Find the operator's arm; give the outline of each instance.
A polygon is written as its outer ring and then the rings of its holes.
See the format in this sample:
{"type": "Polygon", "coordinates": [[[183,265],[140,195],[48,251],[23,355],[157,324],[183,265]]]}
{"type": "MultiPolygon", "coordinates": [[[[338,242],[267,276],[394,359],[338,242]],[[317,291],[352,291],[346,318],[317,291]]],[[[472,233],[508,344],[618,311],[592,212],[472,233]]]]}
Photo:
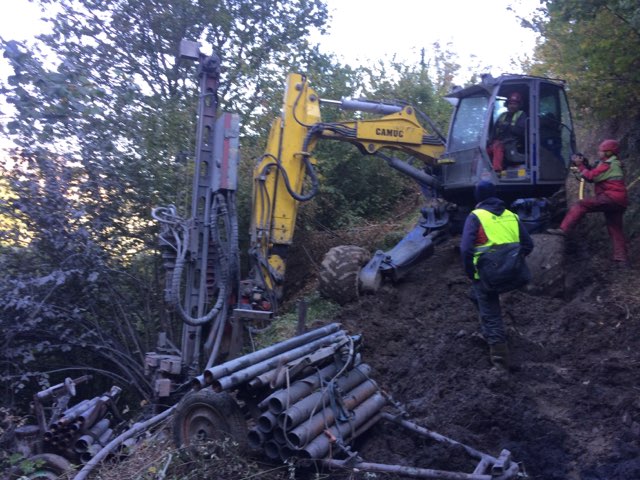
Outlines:
{"type": "Polygon", "coordinates": [[[461,238],[460,251],[463,267],[468,278],[473,279],[475,272],[475,267],[473,261],[474,254],[478,232],[481,227],[479,220],[474,214],[469,214],[465,222],[461,238]]]}

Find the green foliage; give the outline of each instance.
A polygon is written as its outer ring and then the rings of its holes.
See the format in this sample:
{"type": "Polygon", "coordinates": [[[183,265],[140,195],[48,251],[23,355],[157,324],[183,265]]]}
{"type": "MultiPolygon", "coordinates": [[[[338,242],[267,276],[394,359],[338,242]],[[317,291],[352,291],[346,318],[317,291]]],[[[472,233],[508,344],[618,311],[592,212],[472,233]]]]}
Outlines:
{"type": "MultiPolygon", "coordinates": [[[[143,356],[154,344],[157,330],[167,331],[174,340],[181,325],[163,310],[156,244],[156,225],[149,220],[151,207],[171,203],[188,212],[197,100],[197,72],[194,63],[176,59],[181,38],[199,39],[222,58],[222,78],[219,92],[220,108],[240,113],[242,154],[240,204],[242,232],[248,232],[252,160],[261,154],[272,119],[280,111],[285,74],[291,70],[306,73],[323,98],[365,95],[373,99],[402,99],[428,112],[441,129],[448,119],[448,106],[440,99],[458,67],[448,54],[437,49],[432,65],[424,59],[416,66],[394,63],[356,70],[320,53],[307,39],[311,29],[323,29],[328,16],[322,0],[209,0],[197,3],[186,0],[99,1],[39,0],[43,6],[54,5],[50,34],[41,35],[33,45],[2,39],[0,43],[13,72],[1,89],[15,111],[5,130],[18,145],[13,164],[3,164],[2,243],[0,262],[5,273],[0,282],[0,323],[4,332],[1,377],[13,390],[34,390],[78,367],[97,372],[121,384],[134,385],[140,397],[148,397],[151,389],[142,372],[143,356]]],[[[316,150],[323,191],[312,208],[306,208],[302,226],[317,223],[333,228],[387,215],[414,188],[410,180],[390,169],[382,160],[361,155],[354,146],[327,141],[316,150]]],[[[325,120],[345,120],[345,113],[327,109],[325,120]]]]}
{"type": "Polygon", "coordinates": [[[140,397],[149,397],[150,387],[142,372],[143,356],[154,344],[157,330],[176,332],[176,326],[163,310],[157,256],[145,253],[156,246],[155,225],[149,220],[151,207],[170,202],[185,208],[191,177],[188,159],[194,150],[197,79],[196,65],[176,59],[181,38],[200,39],[224,58],[220,101],[224,108],[242,113],[245,131],[262,129],[255,112],[262,109],[276,83],[280,91],[287,66],[322,60],[321,56],[309,49],[306,38],[311,28],[322,28],[327,18],[326,6],[319,0],[276,2],[270,0],[168,1],[41,0],[41,5],[53,5],[52,34],[40,35],[33,46],[2,38],[0,43],[14,72],[1,88],[14,109],[14,118],[5,129],[19,147],[14,156],[15,166],[5,163],[2,170],[11,196],[2,204],[3,240],[17,246],[17,227],[26,224],[28,247],[3,249],[1,258],[5,273],[0,281],[0,321],[4,333],[1,377],[11,389],[29,391],[46,385],[49,376],[63,376],[75,368],[91,370],[136,390],[140,397]]]}
{"type": "MultiPolygon", "coordinates": [[[[320,228],[341,228],[360,223],[365,220],[387,218],[398,203],[402,203],[415,186],[414,181],[390,168],[385,161],[377,157],[365,155],[352,145],[336,142],[319,142],[315,152],[321,177],[321,194],[315,201],[315,205],[306,207],[302,222],[314,224],[320,228]]],[[[451,110],[450,105],[441,97],[451,87],[453,75],[458,68],[448,54],[443,52],[436,45],[436,56],[433,60],[435,74],[431,73],[424,56],[418,65],[408,65],[398,62],[380,62],[372,67],[361,68],[353,72],[332,70],[329,75],[318,78],[319,85],[329,84],[326,90],[317,89],[323,98],[359,97],[379,101],[393,101],[410,104],[428,115],[436,128],[445,134],[451,110]]],[[[352,112],[330,111],[323,119],[327,121],[350,121],[361,117],[352,112]]],[[[434,130],[426,122],[424,128],[434,130]]],[[[421,164],[415,163],[416,168],[422,168],[421,164]]],[[[394,156],[403,157],[397,151],[394,156]]]]}
{"type": "MultiPolygon", "coordinates": [[[[287,313],[278,316],[268,328],[254,339],[256,349],[264,348],[284,340],[291,338],[296,335],[298,321],[301,304],[297,302],[296,309],[287,313]]],[[[299,300],[299,302],[305,302],[306,308],[305,323],[308,329],[316,322],[325,322],[334,317],[341,307],[332,301],[320,297],[318,293],[315,292],[310,295],[299,300]]]]}
{"type": "Polygon", "coordinates": [[[640,113],[640,8],[636,2],[624,0],[591,0],[586,2],[574,0],[556,0],[547,2],[546,15],[538,19],[536,25],[544,37],[544,42],[537,48],[537,57],[540,63],[534,67],[532,72],[565,78],[570,86],[570,93],[580,119],[592,119],[598,121],[605,119],[624,120],[636,118],[640,113]]]}
{"type": "Polygon", "coordinates": [[[155,301],[153,294],[131,276],[125,274],[124,265],[97,241],[102,235],[98,221],[89,222],[77,196],[73,195],[78,181],[77,169],[67,166],[63,158],[51,157],[42,152],[22,158],[19,167],[3,172],[16,196],[0,207],[0,212],[15,215],[30,228],[30,243],[28,247],[5,250],[0,258],[4,274],[0,279],[0,297],[2,301],[0,324],[3,332],[1,377],[4,384],[28,398],[37,390],[49,386],[49,377],[55,380],[86,371],[98,372],[116,382],[133,384],[141,397],[149,397],[150,387],[143,375],[141,354],[144,350],[135,325],[139,314],[149,311],[149,304],[155,301]]]}

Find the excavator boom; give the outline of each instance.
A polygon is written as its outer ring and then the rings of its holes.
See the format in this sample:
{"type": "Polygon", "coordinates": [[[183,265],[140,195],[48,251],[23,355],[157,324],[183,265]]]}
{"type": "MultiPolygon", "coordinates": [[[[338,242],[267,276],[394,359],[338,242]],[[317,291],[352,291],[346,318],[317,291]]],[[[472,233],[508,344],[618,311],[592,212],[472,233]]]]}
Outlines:
{"type": "Polygon", "coordinates": [[[281,298],[288,251],[293,239],[299,203],[312,199],[317,194],[319,186],[315,168],[317,162],[312,153],[318,141],[322,139],[352,143],[365,155],[376,155],[385,159],[390,166],[412,177],[421,184],[436,187],[438,183],[434,177],[402,160],[387,155],[382,151],[399,151],[421,160],[424,165],[435,166],[444,149],[443,139],[427,131],[418,120],[415,109],[408,105],[383,104],[364,100],[324,100],[309,86],[306,76],[291,73],[287,79],[282,117],[274,119],[264,155],[257,162],[253,176],[254,180],[250,254],[253,262],[252,279],[245,284],[243,299],[254,309],[265,310],[274,309],[281,298]],[[320,108],[322,102],[348,110],[357,110],[383,116],[343,122],[322,122],[320,108]]]}

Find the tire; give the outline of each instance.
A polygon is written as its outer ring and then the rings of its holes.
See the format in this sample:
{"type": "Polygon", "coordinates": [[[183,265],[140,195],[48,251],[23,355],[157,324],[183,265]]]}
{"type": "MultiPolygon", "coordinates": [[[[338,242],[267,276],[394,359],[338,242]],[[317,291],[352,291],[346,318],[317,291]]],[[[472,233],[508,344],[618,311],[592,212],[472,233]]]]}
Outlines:
{"type": "Polygon", "coordinates": [[[52,480],[57,479],[64,474],[73,470],[70,462],[64,457],[54,454],[44,453],[46,454],[38,454],[30,457],[25,461],[34,466],[33,472],[28,469],[23,469],[18,467],[11,471],[10,479],[15,479],[22,478],[46,480],[52,480]]]}
{"type": "Polygon", "coordinates": [[[235,400],[226,393],[217,393],[210,389],[204,389],[199,391],[188,393],[177,406],[174,416],[173,429],[174,441],[178,447],[188,447],[194,454],[198,449],[198,444],[214,441],[219,441],[229,438],[236,442],[240,451],[245,453],[248,449],[247,437],[248,433],[245,418],[235,400]]]}
{"type": "Polygon", "coordinates": [[[343,305],[357,298],[359,293],[359,282],[358,278],[361,268],[370,260],[370,253],[361,247],[350,245],[344,245],[332,248],[326,255],[322,262],[319,277],[319,291],[322,296],[343,305]]]}

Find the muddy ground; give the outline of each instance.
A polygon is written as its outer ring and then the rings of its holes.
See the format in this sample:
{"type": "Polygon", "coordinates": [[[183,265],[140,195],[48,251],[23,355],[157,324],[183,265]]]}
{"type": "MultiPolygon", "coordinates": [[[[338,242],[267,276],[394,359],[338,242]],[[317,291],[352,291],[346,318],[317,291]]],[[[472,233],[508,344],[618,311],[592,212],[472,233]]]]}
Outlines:
{"type": "MultiPolygon", "coordinates": [[[[502,303],[512,356],[513,370],[505,378],[491,369],[486,344],[479,335],[478,313],[468,296],[470,284],[461,270],[455,238],[437,248],[436,253],[399,283],[346,306],[336,318],[354,332],[364,333],[363,358],[374,367],[374,378],[403,405],[415,422],[494,456],[506,448],[532,479],[631,480],[640,478],[640,280],[637,269],[617,271],[608,260],[608,239],[604,236],[585,246],[580,233],[567,244],[566,280],[551,295],[535,296],[519,291],[503,295],[502,303]]],[[[431,443],[388,424],[380,424],[354,446],[366,461],[442,469],[451,468],[472,471],[456,452],[443,452],[431,443]]],[[[639,253],[631,243],[632,256],[637,259],[639,253]]]]}

